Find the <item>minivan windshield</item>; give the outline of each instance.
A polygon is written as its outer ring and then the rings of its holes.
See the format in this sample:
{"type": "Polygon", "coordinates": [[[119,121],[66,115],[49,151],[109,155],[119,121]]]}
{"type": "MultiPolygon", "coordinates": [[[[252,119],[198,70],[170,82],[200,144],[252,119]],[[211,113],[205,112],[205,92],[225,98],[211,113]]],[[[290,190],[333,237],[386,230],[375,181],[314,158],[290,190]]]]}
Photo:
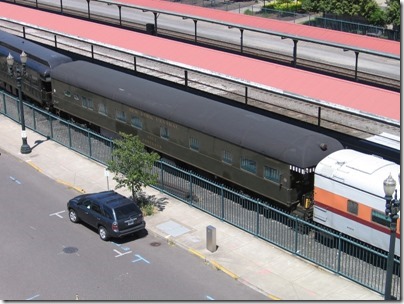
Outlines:
{"type": "Polygon", "coordinates": [[[135,204],[133,203],[129,204],[128,204],[115,208],[115,212],[117,219],[118,220],[122,219],[126,219],[128,216],[136,214],[138,211],[135,204]]]}

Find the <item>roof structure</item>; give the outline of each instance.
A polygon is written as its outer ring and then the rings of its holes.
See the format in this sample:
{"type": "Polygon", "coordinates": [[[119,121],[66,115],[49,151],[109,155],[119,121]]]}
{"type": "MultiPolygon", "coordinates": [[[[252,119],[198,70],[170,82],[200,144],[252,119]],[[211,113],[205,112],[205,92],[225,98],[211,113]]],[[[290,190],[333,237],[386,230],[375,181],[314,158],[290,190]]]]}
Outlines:
{"type": "Polygon", "coordinates": [[[60,33],[76,39],[95,43],[115,49],[125,50],[135,55],[143,56],[182,67],[189,67],[212,74],[242,81],[249,84],[254,84],[274,90],[279,93],[287,93],[294,96],[326,105],[332,105],[339,108],[383,118],[396,122],[400,122],[400,94],[395,92],[313,73],[224,52],[169,40],[153,36],[77,19],[4,3],[0,3],[1,19],[8,19],[19,23],[41,28],[54,32],[60,33]]]}
{"type": "Polygon", "coordinates": [[[66,56],[44,47],[30,41],[2,31],[0,31],[0,56],[6,57],[10,54],[12,55],[15,61],[20,62],[20,55],[23,51],[29,54],[26,65],[28,68],[35,69],[38,73],[44,77],[47,77],[51,68],[60,64],[63,63],[72,61],[72,59],[66,56]]]}
{"type": "Polygon", "coordinates": [[[400,42],[362,35],[320,28],[260,17],[241,14],[197,6],[168,1],[148,0],[121,0],[117,1],[103,0],[93,0],[91,1],[108,3],[135,8],[142,10],[188,18],[200,21],[221,24],[247,30],[266,33],[281,37],[322,44],[365,53],[374,54],[396,58],[400,58],[400,42]]]}
{"type": "Polygon", "coordinates": [[[318,162],[330,153],[344,148],[338,141],[331,137],[258,114],[177,89],[113,70],[97,65],[81,61],[76,61],[71,63],[60,65],[51,72],[52,79],[60,81],[129,106],[178,124],[212,136],[294,166],[304,174],[308,168],[314,170],[318,162]]]}

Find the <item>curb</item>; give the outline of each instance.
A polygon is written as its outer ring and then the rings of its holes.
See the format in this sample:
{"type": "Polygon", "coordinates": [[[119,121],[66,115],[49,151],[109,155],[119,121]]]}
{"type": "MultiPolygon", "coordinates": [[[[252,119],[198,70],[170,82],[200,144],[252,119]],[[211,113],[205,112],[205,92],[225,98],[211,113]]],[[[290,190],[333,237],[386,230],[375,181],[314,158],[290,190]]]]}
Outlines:
{"type": "MultiPolygon", "coordinates": [[[[195,249],[191,248],[187,248],[187,247],[181,244],[176,242],[172,239],[171,235],[165,236],[165,237],[158,233],[153,229],[154,234],[165,239],[169,245],[176,245],[180,247],[184,248],[189,252],[203,260],[207,264],[211,265],[215,268],[225,273],[235,280],[238,280],[245,285],[247,285],[252,288],[257,290],[273,300],[281,300],[281,299],[271,295],[267,294],[251,284],[247,282],[242,279],[240,281],[240,277],[224,267],[217,262],[213,260],[209,260],[201,253],[195,249]]],[[[69,188],[73,189],[78,192],[83,194],[87,192],[86,191],[69,183],[65,181],[60,179],[56,179],[55,181],[60,184],[67,186],[69,188]]],[[[32,160],[27,160],[26,163],[39,172],[46,175],[42,169],[31,161],[32,160]]],[[[76,300],[78,297],[76,294],[76,300]]]]}
{"type": "Polygon", "coordinates": [[[214,266],[217,270],[221,270],[223,272],[227,274],[234,279],[237,280],[239,279],[239,276],[228,270],[224,267],[220,265],[220,264],[213,260],[209,260],[203,255],[196,250],[192,248],[188,248],[188,251],[193,254],[204,260],[205,262],[210,264],[214,266]]]}
{"type": "Polygon", "coordinates": [[[64,181],[59,179],[56,179],[56,182],[64,185],[68,187],[69,188],[76,190],[78,192],[83,194],[87,192],[83,189],[82,189],[70,184],[70,183],[64,181]]]}
{"type": "MultiPolygon", "coordinates": [[[[58,183],[62,184],[68,187],[69,188],[76,190],[78,192],[83,194],[86,193],[84,189],[79,188],[65,181],[58,179],[54,180],[58,183]]],[[[37,171],[45,175],[46,175],[42,169],[31,161],[32,160],[28,160],[25,162],[37,171]]]]}
{"type": "Polygon", "coordinates": [[[33,163],[32,162],[31,160],[27,160],[26,163],[39,172],[43,174],[45,173],[38,167],[38,166],[33,163]]]}

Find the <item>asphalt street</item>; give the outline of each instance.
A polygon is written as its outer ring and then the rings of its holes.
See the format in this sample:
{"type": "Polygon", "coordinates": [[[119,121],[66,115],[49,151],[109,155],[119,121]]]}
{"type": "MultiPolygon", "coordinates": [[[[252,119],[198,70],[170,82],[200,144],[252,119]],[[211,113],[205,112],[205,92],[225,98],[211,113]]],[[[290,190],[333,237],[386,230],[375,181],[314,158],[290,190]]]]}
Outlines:
{"type": "Polygon", "coordinates": [[[0,287],[0,299],[9,300],[105,300],[268,300],[269,298],[253,289],[210,267],[200,259],[181,248],[151,234],[145,233],[110,242],[103,242],[95,231],[82,224],[74,224],[69,221],[66,209],[66,201],[80,193],[53,180],[40,173],[26,163],[0,150],[0,187],[2,211],[0,215],[2,254],[0,261],[1,282],[0,287]]]}

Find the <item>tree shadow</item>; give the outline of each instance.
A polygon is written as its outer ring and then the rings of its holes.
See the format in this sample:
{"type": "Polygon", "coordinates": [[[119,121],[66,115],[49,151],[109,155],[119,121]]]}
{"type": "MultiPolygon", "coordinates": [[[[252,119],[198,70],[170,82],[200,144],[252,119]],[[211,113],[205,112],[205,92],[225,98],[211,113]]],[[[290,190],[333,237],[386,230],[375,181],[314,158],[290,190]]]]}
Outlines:
{"type": "Polygon", "coordinates": [[[163,211],[168,203],[168,197],[158,198],[154,195],[148,195],[147,193],[143,192],[138,192],[135,197],[136,201],[139,206],[143,206],[148,204],[152,204],[153,206],[157,208],[158,211],[163,211]]]}

